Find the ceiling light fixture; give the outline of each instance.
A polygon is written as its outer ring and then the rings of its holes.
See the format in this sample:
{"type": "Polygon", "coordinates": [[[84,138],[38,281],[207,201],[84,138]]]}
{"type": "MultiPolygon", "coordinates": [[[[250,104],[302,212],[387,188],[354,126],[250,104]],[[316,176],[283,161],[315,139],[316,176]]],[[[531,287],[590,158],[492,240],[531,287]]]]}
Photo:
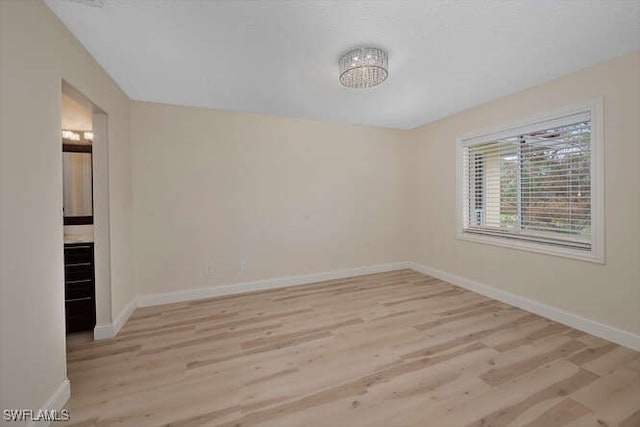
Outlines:
{"type": "Polygon", "coordinates": [[[69,130],[62,130],[62,138],[67,140],[74,141],[80,141],[81,138],[79,133],[74,132],[69,130]]]}
{"type": "Polygon", "coordinates": [[[350,50],[342,55],[339,60],[340,72],[340,81],[343,86],[350,88],[367,88],[377,86],[388,78],[388,56],[386,52],[380,48],[370,47],[360,47],[350,50]]]}

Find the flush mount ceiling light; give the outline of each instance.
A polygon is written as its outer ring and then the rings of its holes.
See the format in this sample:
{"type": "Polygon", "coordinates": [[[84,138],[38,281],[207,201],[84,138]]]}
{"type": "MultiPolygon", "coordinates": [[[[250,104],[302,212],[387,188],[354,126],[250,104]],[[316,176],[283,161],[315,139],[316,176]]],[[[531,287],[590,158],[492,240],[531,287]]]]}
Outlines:
{"type": "Polygon", "coordinates": [[[360,47],[350,50],[342,55],[339,60],[340,72],[340,81],[343,86],[350,88],[367,88],[377,86],[388,78],[388,57],[386,52],[380,48],[370,47],[360,47]]]}

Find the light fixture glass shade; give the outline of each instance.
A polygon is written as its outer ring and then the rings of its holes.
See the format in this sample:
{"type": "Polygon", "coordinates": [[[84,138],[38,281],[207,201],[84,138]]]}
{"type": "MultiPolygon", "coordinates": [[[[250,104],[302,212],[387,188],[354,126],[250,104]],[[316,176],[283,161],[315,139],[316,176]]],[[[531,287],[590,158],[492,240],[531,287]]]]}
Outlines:
{"type": "Polygon", "coordinates": [[[62,130],[61,136],[64,139],[76,142],[81,140],[81,138],[79,133],[68,130],[62,130]]]}
{"type": "Polygon", "coordinates": [[[379,85],[388,78],[388,57],[386,52],[380,48],[370,47],[360,47],[351,50],[342,55],[339,60],[340,72],[340,81],[343,86],[350,88],[367,88],[379,85]]]}

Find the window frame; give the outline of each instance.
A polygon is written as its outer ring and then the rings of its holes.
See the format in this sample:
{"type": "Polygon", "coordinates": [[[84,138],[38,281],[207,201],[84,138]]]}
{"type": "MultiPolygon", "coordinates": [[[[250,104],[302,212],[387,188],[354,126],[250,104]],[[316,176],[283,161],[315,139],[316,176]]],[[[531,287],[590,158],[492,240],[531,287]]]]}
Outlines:
{"type": "Polygon", "coordinates": [[[456,140],[456,238],[461,240],[562,257],[597,263],[605,264],[604,175],[604,145],[603,98],[598,98],[587,102],[539,114],[505,125],[459,135],[456,140]],[[463,154],[465,146],[488,142],[500,138],[543,129],[553,126],[553,121],[560,120],[564,117],[582,113],[589,113],[591,122],[591,161],[590,165],[591,185],[591,250],[578,249],[506,236],[498,236],[465,230],[465,209],[464,188],[467,184],[464,179],[463,154]]]}

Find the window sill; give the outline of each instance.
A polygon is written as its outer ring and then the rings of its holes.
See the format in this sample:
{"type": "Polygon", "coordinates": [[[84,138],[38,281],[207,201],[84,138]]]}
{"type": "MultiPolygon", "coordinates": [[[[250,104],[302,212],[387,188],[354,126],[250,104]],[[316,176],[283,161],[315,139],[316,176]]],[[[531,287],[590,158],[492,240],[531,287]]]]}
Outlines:
{"type": "Polygon", "coordinates": [[[457,239],[473,242],[537,253],[583,261],[600,264],[605,264],[603,251],[597,252],[594,247],[589,251],[562,247],[548,244],[489,235],[470,232],[462,230],[458,230],[457,239]]]}

